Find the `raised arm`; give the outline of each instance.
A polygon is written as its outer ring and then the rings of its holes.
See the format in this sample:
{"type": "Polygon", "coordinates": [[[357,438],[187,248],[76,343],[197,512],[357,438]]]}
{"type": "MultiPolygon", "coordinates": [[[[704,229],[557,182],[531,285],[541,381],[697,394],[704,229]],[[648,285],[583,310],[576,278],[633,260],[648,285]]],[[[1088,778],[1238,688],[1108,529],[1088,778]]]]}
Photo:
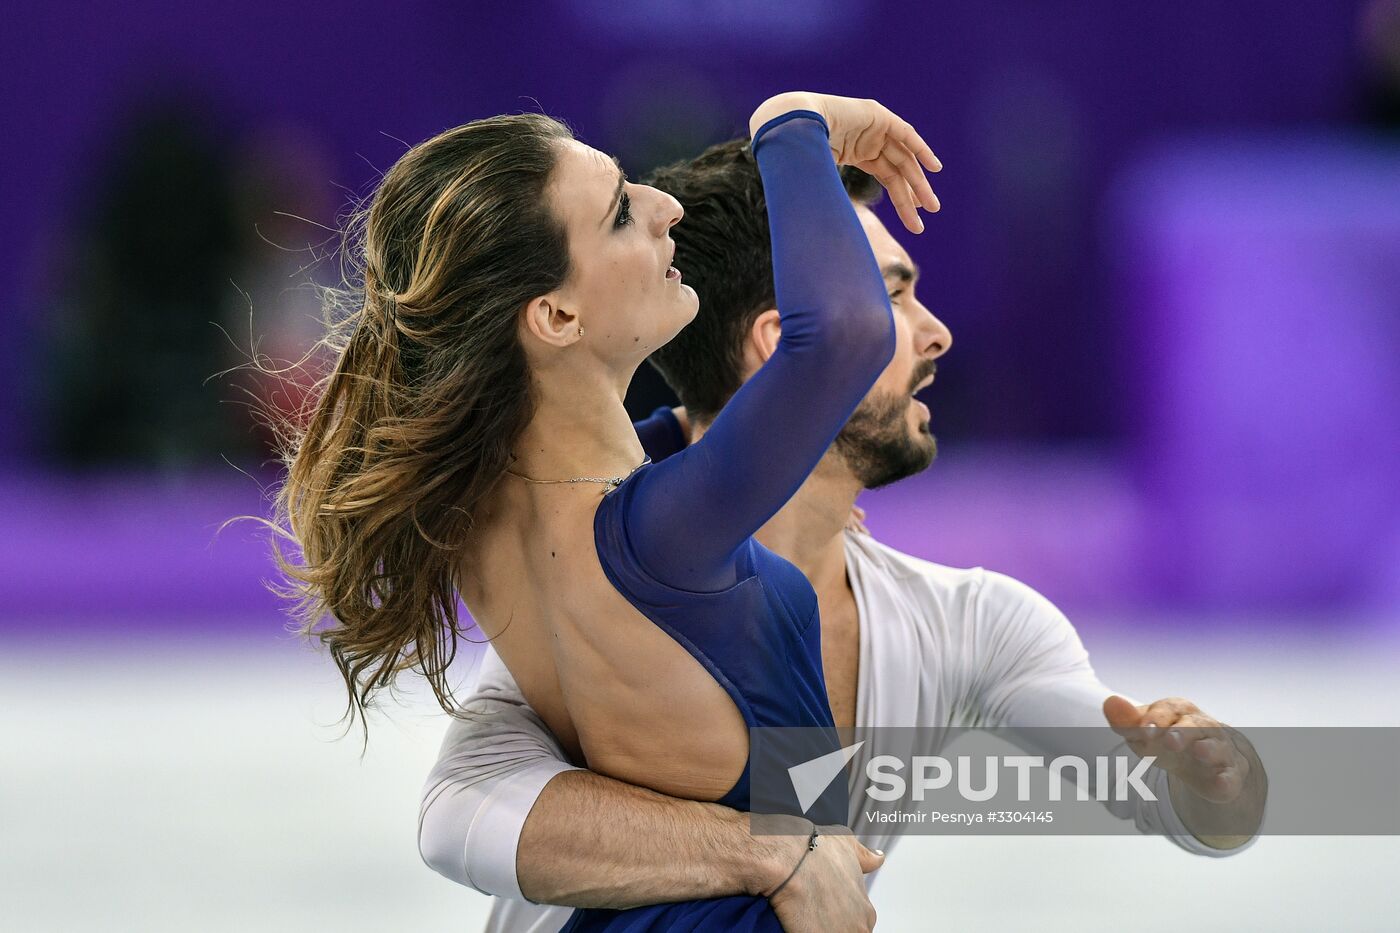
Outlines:
{"type": "MultiPolygon", "coordinates": [[[[886,289],[855,210],[841,182],[833,156],[876,168],[897,157],[923,181],[922,169],[909,153],[923,144],[907,125],[876,103],[816,95],[784,95],[765,103],[754,115],[752,147],[763,182],[771,233],[775,292],[782,332],[773,356],[735,393],[701,440],[637,476],[628,499],[628,534],[652,574],[670,586],[707,591],[731,585],[740,571],[734,565],[735,550],[785,504],[805,480],[893,355],[894,326],[886,289]],[[855,141],[852,126],[864,127],[869,139],[855,141]]],[[[915,189],[905,175],[884,173],[888,185],[902,185],[906,199],[915,189]]]]}

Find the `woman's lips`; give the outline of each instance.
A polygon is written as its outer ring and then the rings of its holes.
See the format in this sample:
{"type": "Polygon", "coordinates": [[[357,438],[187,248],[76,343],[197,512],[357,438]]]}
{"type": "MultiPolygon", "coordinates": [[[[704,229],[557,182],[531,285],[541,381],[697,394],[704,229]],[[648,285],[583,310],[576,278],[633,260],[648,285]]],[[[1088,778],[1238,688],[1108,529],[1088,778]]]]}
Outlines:
{"type": "Polygon", "coordinates": [[[673,266],[667,268],[668,269],[665,277],[667,280],[678,281],[682,278],[681,273],[673,266]]]}

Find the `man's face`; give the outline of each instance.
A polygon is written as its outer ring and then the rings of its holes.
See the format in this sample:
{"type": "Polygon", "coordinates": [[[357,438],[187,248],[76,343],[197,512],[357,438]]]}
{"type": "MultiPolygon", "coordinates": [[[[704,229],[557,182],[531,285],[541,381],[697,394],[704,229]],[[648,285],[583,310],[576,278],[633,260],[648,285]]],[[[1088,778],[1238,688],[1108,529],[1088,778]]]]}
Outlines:
{"type": "Polygon", "coordinates": [[[855,206],[889,290],[897,337],[894,357],[835,440],[835,448],[865,488],[877,488],[927,469],[936,454],[936,443],[930,429],[930,411],[913,394],[933,381],[936,359],[948,351],[952,342],[950,331],[914,295],[920,273],[908,254],[869,207],[855,206]]]}

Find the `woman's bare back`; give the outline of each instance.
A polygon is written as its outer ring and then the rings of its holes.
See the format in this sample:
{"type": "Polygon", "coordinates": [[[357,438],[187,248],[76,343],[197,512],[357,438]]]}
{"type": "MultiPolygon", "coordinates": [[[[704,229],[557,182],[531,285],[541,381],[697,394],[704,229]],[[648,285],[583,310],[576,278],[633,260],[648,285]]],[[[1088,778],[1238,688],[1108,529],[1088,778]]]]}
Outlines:
{"type": "Polygon", "coordinates": [[[461,595],[477,624],[489,638],[529,702],[576,762],[604,774],[671,795],[715,801],[735,786],[748,756],[747,726],[729,694],[686,649],[629,603],[605,576],[596,551],[593,518],[605,488],[579,485],[538,486],[505,476],[481,511],[462,563],[461,595]]]}

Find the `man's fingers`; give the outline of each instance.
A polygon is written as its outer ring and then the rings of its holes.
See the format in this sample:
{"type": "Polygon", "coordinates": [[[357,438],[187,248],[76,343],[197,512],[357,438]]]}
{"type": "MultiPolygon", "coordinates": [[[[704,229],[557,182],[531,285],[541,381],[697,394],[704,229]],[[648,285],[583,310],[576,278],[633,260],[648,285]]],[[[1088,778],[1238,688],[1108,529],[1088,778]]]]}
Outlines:
{"type": "Polygon", "coordinates": [[[1234,766],[1236,753],[1233,744],[1219,738],[1211,737],[1201,737],[1191,743],[1190,757],[1206,768],[1217,769],[1234,766]]]}
{"type": "Polygon", "coordinates": [[[1135,731],[1135,737],[1143,741],[1156,753],[1179,750],[1180,738],[1171,736],[1171,730],[1186,726],[1204,725],[1204,719],[1195,719],[1199,711],[1194,704],[1180,698],[1167,698],[1148,705],[1142,714],[1135,731]]]}
{"type": "Polygon", "coordinates": [[[1114,695],[1105,700],[1102,711],[1113,730],[1124,738],[1134,753],[1143,758],[1155,758],[1154,765],[1168,771],[1200,797],[1219,803],[1229,802],[1239,794],[1248,778],[1249,761],[1239,754],[1226,727],[1183,698],[1166,698],[1145,706],[1136,706],[1122,696],[1114,695]]]}
{"type": "Polygon", "coordinates": [[[1222,725],[1214,719],[1199,712],[1182,714],[1166,732],[1166,741],[1176,740],[1172,746],[1177,750],[1183,749],[1188,745],[1202,739],[1218,739],[1228,744],[1229,739],[1222,725]]]}
{"type": "Polygon", "coordinates": [[[1230,766],[1215,773],[1212,779],[1210,791],[1206,793],[1207,798],[1217,802],[1227,802],[1236,798],[1244,788],[1244,774],[1238,769],[1230,766]]]}
{"type": "Polygon", "coordinates": [[[1183,716],[1197,711],[1194,705],[1178,698],[1169,698],[1152,702],[1143,713],[1140,723],[1140,727],[1154,726],[1158,729],[1164,730],[1174,724],[1183,716]]]}
{"type": "Polygon", "coordinates": [[[1249,766],[1248,760],[1239,755],[1225,728],[1210,716],[1198,712],[1182,714],[1156,741],[1129,741],[1130,746],[1140,755],[1157,757],[1156,765],[1168,771],[1188,786],[1197,795],[1215,802],[1227,802],[1235,798],[1243,787],[1248,776],[1249,766]]]}
{"type": "Polygon", "coordinates": [[[1248,769],[1247,761],[1242,761],[1239,767],[1233,764],[1223,767],[1208,766],[1201,762],[1195,762],[1191,765],[1173,773],[1189,787],[1197,795],[1217,803],[1227,802],[1234,799],[1244,787],[1248,769]]]}

